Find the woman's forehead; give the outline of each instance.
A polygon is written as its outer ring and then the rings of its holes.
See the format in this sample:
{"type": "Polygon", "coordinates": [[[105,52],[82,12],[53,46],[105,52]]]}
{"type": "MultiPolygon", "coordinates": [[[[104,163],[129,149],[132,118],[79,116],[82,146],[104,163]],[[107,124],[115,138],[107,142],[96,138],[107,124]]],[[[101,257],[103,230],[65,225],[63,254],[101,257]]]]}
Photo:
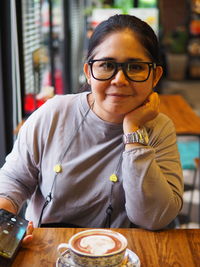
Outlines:
{"type": "Polygon", "coordinates": [[[134,58],[133,59],[137,58],[142,60],[147,59],[149,59],[148,54],[145,48],[140,41],[137,34],[134,34],[132,31],[128,30],[123,30],[125,31],[113,32],[105,36],[101,43],[95,48],[93,52],[93,56],[100,58],[108,57],[120,59],[121,57],[121,61],[134,58]]]}

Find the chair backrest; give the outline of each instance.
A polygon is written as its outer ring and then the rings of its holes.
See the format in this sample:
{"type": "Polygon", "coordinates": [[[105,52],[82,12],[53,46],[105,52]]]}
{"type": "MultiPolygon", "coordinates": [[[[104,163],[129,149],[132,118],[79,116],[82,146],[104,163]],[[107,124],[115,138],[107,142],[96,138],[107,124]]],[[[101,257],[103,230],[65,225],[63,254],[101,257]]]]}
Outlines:
{"type": "Polygon", "coordinates": [[[178,146],[178,149],[180,154],[180,158],[182,166],[183,169],[187,169],[192,170],[196,169],[195,158],[198,158],[199,156],[199,145],[198,141],[179,141],[177,142],[178,146]]]}

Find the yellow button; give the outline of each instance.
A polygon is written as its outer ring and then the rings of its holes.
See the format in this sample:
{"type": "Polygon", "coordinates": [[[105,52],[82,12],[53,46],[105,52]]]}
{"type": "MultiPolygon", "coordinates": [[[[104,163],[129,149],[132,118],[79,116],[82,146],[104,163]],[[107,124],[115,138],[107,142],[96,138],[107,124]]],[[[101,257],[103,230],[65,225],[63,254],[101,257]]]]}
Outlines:
{"type": "Polygon", "coordinates": [[[109,177],[110,181],[115,182],[119,181],[118,180],[118,176],[117,178],[116,174],[113,174],[109,177]]]}
{"type": "Polygon", "coordinates": [[[62,166],[60,164],[56,164],[54,167],[54,172],[58,173],[62,172],[62,166]]]}

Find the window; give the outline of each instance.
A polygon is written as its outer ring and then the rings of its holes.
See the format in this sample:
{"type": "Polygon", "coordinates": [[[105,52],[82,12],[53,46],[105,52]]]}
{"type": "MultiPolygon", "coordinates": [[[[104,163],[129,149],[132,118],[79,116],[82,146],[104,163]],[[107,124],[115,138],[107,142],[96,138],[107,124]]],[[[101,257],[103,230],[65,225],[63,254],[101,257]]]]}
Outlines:
{"type": "Polygon", "coordinates": [[[54,93],[59,94],[63,94],[62,73],[60,63],[60,59],[59,40],[61,33],[62,16],[61,15],[61,0],[22,0],[22,41],[24,82],[24,111],[27,116],[31,113],[46,101],[46,100],[54,95],[54,93]]]}

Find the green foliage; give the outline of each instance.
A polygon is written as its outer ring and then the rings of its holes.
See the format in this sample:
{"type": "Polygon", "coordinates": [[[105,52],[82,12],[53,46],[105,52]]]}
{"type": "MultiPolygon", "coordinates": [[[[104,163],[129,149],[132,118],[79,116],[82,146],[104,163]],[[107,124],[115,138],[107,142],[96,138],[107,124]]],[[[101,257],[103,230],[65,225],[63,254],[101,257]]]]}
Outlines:
{"type": "Polygon", "coordinates": [[[114,0],[113,4],[109,4],[110,1],[101,0],[97,0],[93,2],[93,5],[87,7],[84,11],[85,15],[89,16],[90,15],[92,14],[93,9],[98,8],[114,8],[121,9],[122,11],[122,13],[127,14],[130,8],[133,8],[133,0],[114,0]]]}
{"type": "Polygon", "coordinates": [[[132,8],[133,8],[133,0],[114,0],[114,6],[112,7],[121,9],[124,14],[128,13],[129,9],[132,8]]]}
{"type": "Polygon", "coordinates": [[[186,53],[187,50],[188,34],[187,30],[184,27],[180,26],[173,31],[168,34],[167,35],[164,41],[166,47],[168,51],[172,53],[181,54],[186,53]]]}

